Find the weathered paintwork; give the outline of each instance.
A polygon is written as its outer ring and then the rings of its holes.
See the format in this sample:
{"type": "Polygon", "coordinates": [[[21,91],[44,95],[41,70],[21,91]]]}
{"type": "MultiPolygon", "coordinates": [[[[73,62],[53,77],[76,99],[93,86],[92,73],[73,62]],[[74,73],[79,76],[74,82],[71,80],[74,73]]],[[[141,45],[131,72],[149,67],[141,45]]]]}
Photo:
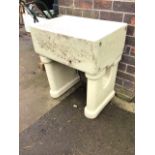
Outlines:
{"type": "Polygon", "coordinates": [[[101,21],[99,20],[86,18],[67,16],[62,16],[55,19],[49,20],[44,23],[36,24],[31,27],[31,31],[34,47],[36,52],[41,55],[49,58],[68,66],[91,74],[95,74],[104,69],[106,65],[110,66],[116,61],[114,60],[120,59],[123,49],[125,38],[126,28],[126,24],[122,23],[105,21],[101,21]],[[86,34],[78,34],[81,33],[85,33],[84,29],[92,25],[86,25],[88,20],[88,24],[92,24],[89,22],[91,21],[94,27],[87,29],[86,34]],[[67,24],[71,29],[69,32],[69,28],[67,28],[67,24]],[[102,37],[101,33],[104,32],[102,37]],[[102,31],[102,25],[104,30],[102,31]],[[79,25],[75,27],[78,23],[79,25]],[[107,31],[105,30],[107,27],[107,31]],[[78,22],[81,21],[81,23],[78,22]],[[91,31],[97,31],[96,32],[91,31]],[[93,37],[94,34],[94,39],[93,37]],[[110,28],[109,27],[110,24],[110,28]]]}

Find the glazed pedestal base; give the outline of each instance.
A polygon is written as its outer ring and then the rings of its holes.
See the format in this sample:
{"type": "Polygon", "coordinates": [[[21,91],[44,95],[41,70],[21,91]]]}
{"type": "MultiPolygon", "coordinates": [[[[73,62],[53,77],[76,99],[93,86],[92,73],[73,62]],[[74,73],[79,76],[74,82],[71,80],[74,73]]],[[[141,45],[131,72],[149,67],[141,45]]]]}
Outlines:
{"type": "Polygon", "coordinates": [[[63,94],[74,85],[81,80],[76,70],[59,63],[56,62],[52,60],[42,56],[40,56],[41,62],[44,64],[48,80],[50,87],[50,93],[51,97],[55,98],[59,97],[63,94]]]}
{"type": "MultiPolygon", "coordinates": [[[[113,97],[115,93],[114,88],[118,63],[118,62],[110,66],[111,67],[106,67],[103,71],[98,73],[99,74],[91,74],[85,73],[87,80],[87,102],[86,106],[84,110],[84,113],[86,117],[92,119],[97,117],[102,110],[109,102],[113,97]]],[[[50,87],[50,93],[53,98],[56,98],[60,96],[64,93],[70,88],[77,83],[80,79],[80,78],[76,70],[61,64],[42,56],[40,56],[42,62],[44,63],[46,72],[50,87]]]]}
{"type": "Polygon", "coordinates": [[[118,64],[116,64],[109,67],[110,68],[105,68],[102,72],[96,75],[85,74],[87,78],[87,103],[84,112],[86,117],[92,119],[97,117],[102,110],[109,102],[113,97],[115,94],[114,87],[116,75],[117,69],[118,64]]]}

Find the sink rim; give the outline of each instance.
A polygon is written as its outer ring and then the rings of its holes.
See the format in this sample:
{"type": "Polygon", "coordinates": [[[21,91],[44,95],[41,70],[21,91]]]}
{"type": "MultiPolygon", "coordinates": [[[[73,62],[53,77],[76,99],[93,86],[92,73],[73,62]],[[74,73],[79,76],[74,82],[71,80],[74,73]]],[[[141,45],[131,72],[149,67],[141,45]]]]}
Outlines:
{"type": "Polygon", "coordinates": [[[29,27],[36,29],[44,31],[51,33],[57,34],[78,39],[83,40],[94,42],[98,41],[123,27],[127,28],[127,23],[111,21],[106,20],[94,19],[84,17],[80,17],[67,15],[61,15],[61,16],[51,19],[38,23],[33,24],[29,27]],[[77,26],[82,26],[82,23],[86,28],[86,24],[88,23],[87,27],[89,24],[91,25],[87,28],[89,29],[81,30],[85,32],[79,32],[80,30],[81,29],[77,26]],[[102,28],[103,25],[107,25],[107,29],[103,29],[102,28]],[[93,30],[93,27],[91,26],[96,26],[95,32],[90,30],[93,30]],[[84,22],[79,24],[79,23],[77,22],[81,21],[84,22]],[[115,25],[115,27],[113,26],[111,26],[111,24],[115,25]],[[64,22],[69,22],[68,24],[64,22]],[[61,24],[61,25],[58,24],[62,23],[61,24]],[[52,25],[53,27],[50,26],[52,25]],[[109,30],[107,30],[108,29],[109,27],[109,30]],[[72,23],[71,21],[72,19],[72,23]],[[77,25],[78,24],[80,25],[77,25]],[[93,24],[95,25],[92,25],[93,24]]]}

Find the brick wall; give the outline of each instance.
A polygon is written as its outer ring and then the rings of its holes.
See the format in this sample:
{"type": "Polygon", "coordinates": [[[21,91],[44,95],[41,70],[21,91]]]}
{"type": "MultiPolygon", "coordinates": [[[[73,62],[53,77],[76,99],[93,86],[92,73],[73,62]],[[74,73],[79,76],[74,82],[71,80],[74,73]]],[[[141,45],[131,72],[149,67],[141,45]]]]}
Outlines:
{"type": "Polygon", "coordinates": [[[115,88],[116,92],[116,95],[120,97],[129,101],[130,101],[134,98],[135,86],[134,88],[135,74],[135,4],[134,0],[58,0],[59,14],[65,14],[93,18],[116,21],[124,22],[128,23],[128,27],[126,36],[126,40],[125,44],[124,51],[121,62],[119,64],[115,88]]]}

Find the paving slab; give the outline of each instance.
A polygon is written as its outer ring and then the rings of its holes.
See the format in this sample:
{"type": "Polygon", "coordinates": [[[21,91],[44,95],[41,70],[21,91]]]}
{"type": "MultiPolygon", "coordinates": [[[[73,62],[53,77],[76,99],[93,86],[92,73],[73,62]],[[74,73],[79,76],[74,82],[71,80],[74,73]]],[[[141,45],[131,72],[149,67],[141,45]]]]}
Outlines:
{"type": "Polygon", "coordinates": [[[120,109],[113,104],[109,103],[97,118],[93,120],[87,119],[84,115],[84,108],[86,101],[86,90],[84,86],[81,86],[80,88],[43,116],[36,122],[24,131],[20,133],[20,155],[134,155],[134,114],[124,111],[120,109]]]}

